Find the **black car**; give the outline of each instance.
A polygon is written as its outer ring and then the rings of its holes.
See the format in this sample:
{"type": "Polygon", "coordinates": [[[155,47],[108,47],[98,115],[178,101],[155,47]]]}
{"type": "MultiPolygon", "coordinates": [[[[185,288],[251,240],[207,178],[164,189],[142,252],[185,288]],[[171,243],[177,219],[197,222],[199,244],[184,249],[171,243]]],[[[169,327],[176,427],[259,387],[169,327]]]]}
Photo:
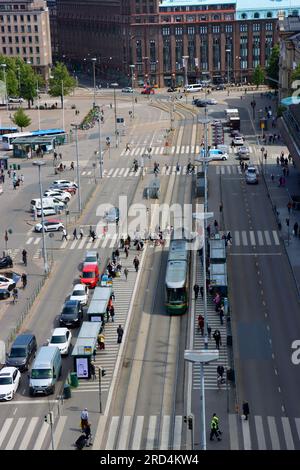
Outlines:
{"type": "Polygon", "coordinates": [[[12,268],[13,266],[13,262],[10,256],[5,256],[1,258],[0,259],[0,269],[7,268],[12,268]]]}
{"type": "Polygon", "coordinates": [[[0,300],[4,300],[10,297],[10,292],[6,289],[0,289],[0,300]]]}
{"type": "Polygon", "coordinates": [[[225,85],[223,84],[215,84],[217,85],[213,85],[212,90],[223,90],[225,89],[225,85]]]}
{"type": "Polygon", "coordinates": [[[81,304],[81,302],[77,300],[69,300],[65,302],[63,309],[60,315],[59,322],[60,326],[65,326],[69,327],[74,326],[79,326],[81,323],[83,319],[83,312],[81,304]]]}
{"type": "Polygon", "coordinates": [[[197,100],[196,105],[198,107],[205,107],[207,106],[207,102],[204,100],[197,100]]]}
{"type": "Polygon", "coordinates": [[[28,370],[30,363],[35,356],[37,349],[37,343],[35,335],[29,332],[18,335],[12,345],[9,355],[8,354],[6,361],[6,366],[11,367],[15,367],[22,371],[28,370]]]}
{"type": "Polygon", "coordinates": [[[168,88],[167,91],[168,92],[176,92],[177,90],[177,88],[172,86],[168,88]]]}

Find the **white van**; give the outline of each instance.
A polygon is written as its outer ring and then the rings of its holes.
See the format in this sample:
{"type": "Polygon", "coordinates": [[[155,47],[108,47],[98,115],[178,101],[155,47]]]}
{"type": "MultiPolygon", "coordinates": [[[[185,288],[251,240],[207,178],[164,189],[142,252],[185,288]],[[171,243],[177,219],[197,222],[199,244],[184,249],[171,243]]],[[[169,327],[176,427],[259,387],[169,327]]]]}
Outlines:
{"type": "MultiPolygon", "coordinates": [[[[46,198],[42,198],[43,204],[43,208],[48,207],[56,208],[60,210],[65,208],[65,204],[64,202],[53,197],[44,197],[46,198]]],[[[30,203],[30,208],[33,213],[34,209],[41,210],[41,200],[42,199],[38,198],[36,199],[32,199],[30,203]]]]}
{"type": "Polygon", "coordinates": [[[190,93],[199,92],[203,89],[202,88],[201,84],[190,84],[192,85],[187,85],[184,89],[185,92],[190,93]]]}
{"type": "MultiPolygon", "coordinates": [[[[208,157],[213,160],[221,160],[223,161],[228,159],[228,154],[222,150],[217,148],[218,149],[210,149],[208,153],[208,157]]],[[[205,155],[205,151],[203,148],[201,151],[201,157],[203,158],[205,155]]],[[[198,160],[196,159],[195,159],[196,161],[198,160]]]]}
{"type": "Polygon", "coordinates": [[[29,393],[32,397],[37,394],[49,395],[54,393],[56,384],[62,372],[62,362],[59,348],[55,346],[42,346],[38,351],[31,370],[29,386],[29,393]]]}

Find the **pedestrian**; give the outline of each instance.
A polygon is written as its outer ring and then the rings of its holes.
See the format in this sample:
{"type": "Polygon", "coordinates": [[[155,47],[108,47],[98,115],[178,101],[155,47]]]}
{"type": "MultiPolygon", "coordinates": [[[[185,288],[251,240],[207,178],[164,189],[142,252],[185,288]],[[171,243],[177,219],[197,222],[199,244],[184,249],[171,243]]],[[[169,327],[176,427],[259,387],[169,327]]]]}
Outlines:
{"type": "Polygon", "coordinates": [[[218,365],[217,368],[217,372],[218,376],[222,377],[220,378],[223,379],[224,369],[223,365],[218,365]]]}
{"type": "Polygon", "coordinates": [[[80,240],[83,238],[84,234],[83,230],[84,229],[80,228],[80,233],[79,231],[80,236],[80,240]]]}
{"type": "Polygon", "coordinates": [[[105,350],[105,335],[103,333],[99,333],[98,338],[97,336],[97,341],[99,349],[101,350],[105,350]]]}
{"type": "Polygon", "coordinates": [[[247,401],[244,401],[243,404],[243,415],[245,416],[245,420],[248,420],[248,416],[250,412],[249,407],[249,405],[247,401]]]}
{"type": "Polygon", "coordinates": [[[11,171],[10,168],[7,172],[9,178],[11,178],[11,171]]]}
{"type": "Polygon", "coordinates": [[[20,176],[20,180],[23,185],[24,182],[24,176],[22,173],[20,176]]]}
{"type": "Polygon", "coordinates": [[[62,237],[62,241],[65,239],[67,242],[67,232],[65,228],[64,228],[62,232],[63,233],[62,237]]]}
{"type": "Polygon", "coordinates": [[[127,244],[126,243],[124,250],[126,257],[127,258],[128,258],[129,252],[129,248],[127,244]]]}
{"type": "Polygon", "coordinates": [[[92,443],[92,437],[90,425],[91,424],[87,423],[84,428],[84,432],[86,439],[86,447],[89,447],[92,443]]]}
{"type": "Polygon", "coordinates": [[[218,424],[216,420],[214,418],[215,414],[214,414],[212,419],[211,422],[210,440],[211,441],[212,441],[214,436],[216,436],[217,440],[220,441],[221,441],[221,437],[220,439],[218,429],[218,424]]]}
{"type": "Polygon", "coordinates": [[[135,268],[135,271],[138,272],[139,266],[139,259],[137,257],[136,255],[133,261],[133,264],[135,268]]]}
{"type": "Polygon", "coordinates": [[[24,290],[27,285],[27,277],[26,273],[23,273],[21,277],[23,288],[24,290]]]}
{"type": "Polygon", "coordinates": [[[119,325],[117,331],[117,335],[118,335],[117,339],[117,343],[119,344],[122,343],[122,339],[124,332],[124,331],[121,325],[119,325]]]}
{"type": "Polygon", "coordinates": [[[195,300],[197,300],[200,288],[198,284],[195,284],[193,288],[195,295],[195,300]]]}
{"type": "Polygon", "coordinates": [[[219,311],[219,316],[221,325],[223,325],[224,314],[224,310],[223,306],[222,306],[219,311]]]}
{"type": "Polygon", "coordinates": [[[208,338],[211,339],[211,328],[208,324],[207,326],[208,338]]]}
{"type": "Polygon", "coordinates": [[[77,230],[75,226],[73,233],[73,240],[77,239],[76,240],[78,239],[77,234],[77,230]]]}
{"type": "Polygon", "coordinates": [[[287,205],[288,213],[290,214],[292,206],[292,202],[290,200],[287,205]]]}
{"type": "Polygon", "coordinates": [[[280,160],[279,157],[276,158],[277,166],[281,165],[280,164],[280,160]]]}
{"type": "Polygon", "coordinates": [[[90,371],[92,380],[96,380],[96,371],[95,366],[91,361],[90,367],[90,371]]]}
{"type": "Polygon", "coordinates": [[[89,228],[89,236],[92,238],[93,229],[91,225],[89,228]]]}
{"type": "Polygon", "coordinates": [[[109,311],[112,322],[114,322],[114,318],[115,314],[114,306],[112,305],[111,304],[109,311]]]}
{"type": "Polygon", "coordinates": [[[88,411],[86,407],[81,413],[81,429],[83,433],[85,428],[88,424],[88,411]]]}
{"type": "Polygon", "coordinates": [[[200,292],[202,300],[203,300],[204,293],[204,289],[202,285],[200,288],[200,292]]]}
{"type": "Polygon", "coordinates": [[[215,233],[218,233],[218,223],[216,219],[214,222],[215,233]]]}
{"type": "Polygon", "coordinates": [[[218,349],[220,349],[220,345],[222,345],[221,338],[221,334],[219,330],[215,330],[214,334],[213,335],[214,340],[215,340],[217,350],[218,349]]]}
{"type": "Polygon", "coordinates": [[[204,334],[204,317],[200,314],[198,317],[198,331],[202,331],[201,332],[202,337],[204,334]]]}
{"type": "Polygon", "coordinates": [[[124,272],[124,274],[127,282],[127,280],[129,271],[127,267],[125,267],[124,272]]]}
{"type": "Polygon", "coordinates": [[[220,214],[223,210],[223,206],[222,201],[219,206],[219,208],[220,214]]]}
{"type": "Polygon", "coordinates": [[[93,243],[94,242],[96,238],[96,234],[94,230],[92,230],[92,234],[91,235],[93,243]]]}
{"type": "Polygon", "coordinates": [[[298,233],[298,224],[296,221],[293,228],[294,235],[297,237],[298,233]]]}
{"type": "Polygon", "coordinates": [[[22,251],[22,259],[25,266],[27,266],[27,252],[24,248],[22,251]]]}

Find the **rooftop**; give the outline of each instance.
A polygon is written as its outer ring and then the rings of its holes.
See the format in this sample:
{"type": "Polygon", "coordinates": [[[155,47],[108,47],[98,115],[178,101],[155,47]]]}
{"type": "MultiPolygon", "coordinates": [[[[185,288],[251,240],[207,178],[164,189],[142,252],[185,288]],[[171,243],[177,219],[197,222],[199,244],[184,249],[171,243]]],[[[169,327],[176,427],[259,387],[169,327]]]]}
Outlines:
{"type": "Polygon", "coordinates": [[[194,0],[162,0],[160,6],[162,7],[197,6],[201,7],[204,5],[214,5],[235,4],[237,11],[242,10],[256,10],[258,11],[267,9],[272,10],[291,9],[289,10],[300,8],[300,0],[252,0],[250,3],[249,0],[194,0]]]}

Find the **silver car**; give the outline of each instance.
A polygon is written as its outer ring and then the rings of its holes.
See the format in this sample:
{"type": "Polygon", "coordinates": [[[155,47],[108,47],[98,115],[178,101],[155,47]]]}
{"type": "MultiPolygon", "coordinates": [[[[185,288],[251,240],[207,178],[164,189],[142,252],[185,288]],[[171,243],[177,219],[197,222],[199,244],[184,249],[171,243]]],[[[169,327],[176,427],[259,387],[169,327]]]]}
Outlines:
{"type": "Polygon", "coordinates": [[[249,160],[250,158],[250,151],[249,147],[245,146],[241,146],[238,151],[238,155],[239,159],[249,160]]]}
{"type": "Polygon", "coordinates": [[[249,184],[258,184],[258,173],[255,167],[253,167],[249,166],[245,173],[246,183],[249,184]]]}

